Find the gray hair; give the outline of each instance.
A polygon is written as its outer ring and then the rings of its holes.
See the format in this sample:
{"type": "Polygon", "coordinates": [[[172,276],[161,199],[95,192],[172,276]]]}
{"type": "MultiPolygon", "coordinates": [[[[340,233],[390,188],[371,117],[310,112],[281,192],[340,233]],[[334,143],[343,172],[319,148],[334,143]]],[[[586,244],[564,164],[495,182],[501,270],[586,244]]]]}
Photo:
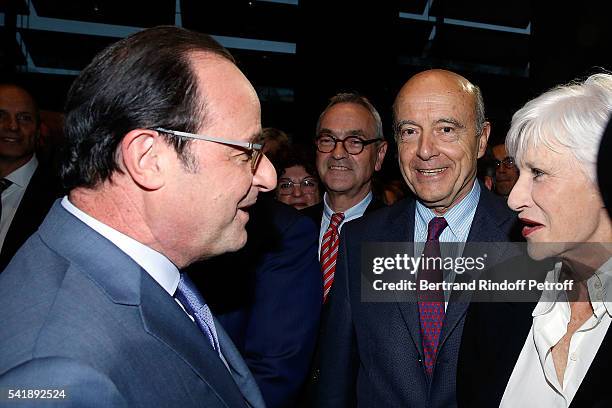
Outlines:
{"type": "Polygon", "coordinates": [[[329,109],[335,105],[342,103],[351,103],[359,105],[367,109],[374,119],[376,128],[376,133],[375,137],[384,139],[382,123],[381,118],[378,112],[368,99],[356,93],[339,93],[332,97],[329,103],[317,120],[316,129],[317,135],[319,131],[322,119],[329,109]]]}
{"type": "Polygon", "coordinates": [[[486,121],[485,112],[484,100],[480,88],[476,85],[470,83],[471,87],[471,92],[473,92],[475,100],[475,115],[476,125],[475,123],[477,137],[482,134],[484,127],[486,121]]]}
{"type": "Polygon", "coordinates": [[[580,164],[590,180],[596,183],[596,162],[599,145],[607,123],[612,111],[612,75],[605,73],[590,75],[583,83],[575,81],[552,89],[528,102],[513,115],[511,126],[506,139],[507,153],[520,162],[528,148],[542,145],[554,150],[556,145],[568,148],[580,164]]]}

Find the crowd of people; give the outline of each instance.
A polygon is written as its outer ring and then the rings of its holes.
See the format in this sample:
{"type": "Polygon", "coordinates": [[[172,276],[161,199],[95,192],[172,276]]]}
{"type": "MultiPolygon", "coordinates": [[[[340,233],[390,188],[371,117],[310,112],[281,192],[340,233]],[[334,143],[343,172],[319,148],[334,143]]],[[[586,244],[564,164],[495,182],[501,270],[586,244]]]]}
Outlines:
{"type": "Polygon", "coordinates": [[[612,75],[601,72],[542,93],[515,113],[504,143],[490,143],[491,127],[480,88],[459,73],[431,68],[406,79],[393,104],[393,137],[385,137],[380,113],[366,97],[351,92],[333,95],[319,117],[313,139],[303,145],[279,129],[262,128],[258,95],[229,52],[208,35],[170,26],[146,29],[113,44],[94,57],[72,85],[67,97],[62,153],[59,162],[36,151],[42,122],[36,101],[23,86],[0,83],[0,401],[34,406],[149,407],[592,407],[612,406],[612,394],[605,375],[612,358],[612,299],[612,220],[604,199],[610,193],[596,161],[602,138],[612,138],[612,75]],[[486,267],[476,279],[520,275],[515,259],[528,260],[532,279],[552,285],[539,291],[537,302],[490,298],[470,303],[473,292],[448,289],[445,284],[461,284],[467,277],[450,268],[422,263],[409,277],[418,289],[405,291],[389,290],[384,301],[367,299],[369,255],[373,249],[386,254],[389,243],[401,243],[411,259],[477,257],[476,243],[487,244],[486,267]],[[376,177],[390,148],[396,146],[402,179],[382,182],[376,177]],[[572,281],[571,289],[559,289],[553,284],[572,281]]]}

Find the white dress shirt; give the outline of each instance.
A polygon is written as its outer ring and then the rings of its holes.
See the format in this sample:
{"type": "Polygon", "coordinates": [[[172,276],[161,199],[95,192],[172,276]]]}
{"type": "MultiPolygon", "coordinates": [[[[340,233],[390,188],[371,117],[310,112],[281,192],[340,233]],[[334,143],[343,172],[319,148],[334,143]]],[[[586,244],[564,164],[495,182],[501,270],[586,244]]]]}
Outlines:
{"type": "MultiPolygon", "coordinates": [[[[544,292],[533,312],[533,323],[505,390],[500,407],[545,407],[549,408],[566,407],[570,405],[598,350],[612,321],[612,304],[609,300],[612,288],[612,259],[610,259],[591,277],[586,281],[593,314],[571,337],[567,362],[562,384],[559,383],[554,364],[551,349],[567,332],[567,326],[571,317],[571,311],[565,292],[552,290],[544,292]]],[[[559,261],[545,279],[550,282],[558,282],[562,264],[559,261]]]]}
{"type": "Polygon", "coordinates": [[[4,241],[19,206],[24,196],[28,185],[38,165],[38,161],[35,154],[28,162],[5,177],[3,177],[13,183],[1,194],[2,214],[0,222],[0,249],[3,247],[4,241]]]}

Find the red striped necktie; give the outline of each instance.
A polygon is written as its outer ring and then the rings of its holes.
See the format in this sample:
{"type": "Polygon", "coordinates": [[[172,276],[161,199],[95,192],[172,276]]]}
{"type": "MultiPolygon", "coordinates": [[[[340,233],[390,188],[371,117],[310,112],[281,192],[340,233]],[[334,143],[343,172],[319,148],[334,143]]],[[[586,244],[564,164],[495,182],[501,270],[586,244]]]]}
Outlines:
{"type": "MultiPolygon", "coordinates": [[[[419,291],[419,298],[418,305],[419,309],[420,325],[424,357],[424,364],[427,375],[432,376],[438,349],[439,338],[445,315],[445,311],[444,292],[437,290],[426,290],[424,291],[419,291]]],[[[441,258],[439,238],[443,231],[448,225],[444,217],[435,217],[429,222],[428,229],[428,235],[423,254],[423,263],[428,258],[441,258]]],[[[434,265],[429,268],[425,267],[420,269],[418,280],[426,280],[430,283],[439,283],[443,281],[443,271],[434,265]]]]}
{"type": "Polygon", "coordinates": [[[339,242],[339,233],[338,229],[344,219],[344,213],[334,213],[331,218],[330,224],[322,239],[321,248],[321,254],[320,258],[321,262],[323,277],[323,288],[324,290],[323,303],[326,303],[334,278],[339,242]]]}

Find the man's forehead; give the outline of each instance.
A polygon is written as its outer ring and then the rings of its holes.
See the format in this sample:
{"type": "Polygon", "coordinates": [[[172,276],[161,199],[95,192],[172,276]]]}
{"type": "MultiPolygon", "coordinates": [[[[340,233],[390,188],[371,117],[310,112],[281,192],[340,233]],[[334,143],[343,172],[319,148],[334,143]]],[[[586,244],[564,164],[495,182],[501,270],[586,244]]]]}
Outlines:
{"type": "Polygon", "coordinates": [[[351,129],[353,128],[346,129],[329,127],[322,126],[319,133],[328,133],[334,136],[366,136],[368,132],[364,129],[360,128],[351,129]]]}
{"type": "Polygon", "coordinates": [[[323,114],[320,125],[321,131],[325,131],[340,135],[354,135],[365,134],[375,129],[375,121],[369,110],[359,104],[351,103],[340,103],[331,107],[323,114]]]}
{"type": "Polygon", "coordinates": [[[464,78],[451,72],[436,70],[432,70],[416,75],[406,82],[397,96],[395,106],[398,111],[403,105],[409,104],[414,101],[430,101],[433,103],[441,103],[446,100],[467,103],[473,106],[475,102],[475,87],[468,81],[464,78]]]}
{"type": "Polygon", "coordinates": [[[191,62],[198,81],[198,91],[204,102],[204,121],[200,127],[200,132],[217,133],[222,134],[227,138],[254,142],[260,138],[262,132],[261,121],[261,110],[259,100],[255,91],[251,84],[241,71],[231,61],[219,56],[202,53],[193,53],[191,62]]]}
{"type": "Polygon", "coordinates": [[[427,122],[435,123],[449,119],[456,121],[463,122],[471,118],[475,115],[475,105],[473,97],[469,94],[464,92],[428,92],[426,93],[408,93],[399,98],[394,107],[395,115],[398,120],[422,120],[426,119],[427,122]]]}
{"type": "Polygon", "coordinates": [[[34,106],[34,101],[32,97],[24,90],[18,87],[10,86],[0,86],[0,106],[5,109],[10,108],[17,108],[22,111],[33,113],[35,109],[34,106]]]}

